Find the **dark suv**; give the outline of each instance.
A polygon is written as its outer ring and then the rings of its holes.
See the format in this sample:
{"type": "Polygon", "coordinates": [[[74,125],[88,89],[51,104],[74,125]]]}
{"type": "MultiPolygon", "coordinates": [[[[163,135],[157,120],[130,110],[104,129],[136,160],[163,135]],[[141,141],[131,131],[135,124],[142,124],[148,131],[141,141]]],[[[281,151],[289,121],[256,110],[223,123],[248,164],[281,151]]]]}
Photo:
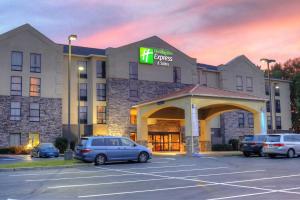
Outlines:
{"type": "Polygon", "coordinates": [[[243,152],[244,156],[248,157],[252,154],[257,154],[255,155],[263,156],[263,143],[265,140],[267,136],[268,135],[245,135],[242,141],[241,146],[241,151],[243,152]]]}

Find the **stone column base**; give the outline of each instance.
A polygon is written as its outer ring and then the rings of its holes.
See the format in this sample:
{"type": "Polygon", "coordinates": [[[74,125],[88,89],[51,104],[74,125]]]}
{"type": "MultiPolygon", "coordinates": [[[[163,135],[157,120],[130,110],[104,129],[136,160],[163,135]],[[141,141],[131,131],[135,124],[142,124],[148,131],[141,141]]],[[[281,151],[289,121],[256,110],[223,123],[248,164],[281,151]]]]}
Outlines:
{"type": "Polygon", "coordinates": [[[212,149],[211,145],[211,141],[200,141],[200,151],[202,152],[211,151],[212,149]]]}
{"type": "Polygon", "coordinates": [[[186,150],[186,154],[188,155],[192,155],[192,153],[199,153],[199,136],[193,136],[193,147],[192,145],[192,136],[186,136],[185,138],[186,150]],[[192,149],[193,148],[193,151],[192,149]]]}

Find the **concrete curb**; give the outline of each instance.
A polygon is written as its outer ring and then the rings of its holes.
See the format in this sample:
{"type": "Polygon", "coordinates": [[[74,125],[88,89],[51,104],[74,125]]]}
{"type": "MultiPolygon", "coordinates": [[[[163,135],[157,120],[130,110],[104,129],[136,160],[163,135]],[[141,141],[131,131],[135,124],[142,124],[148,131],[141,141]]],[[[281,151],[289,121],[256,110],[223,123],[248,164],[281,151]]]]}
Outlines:
{"type": "Polygon", "coordinates": [[[82,163],[84,164],[67,165],[59,166],[53,166],[37,167],[28,167],[12,168],[0,168],[0,172],[10,172],[21,171],[38,170],[42,170],[55,169],[72,168],[84,166],[91,166],[95,164],[91,164],[85,163],[87,164],[82,163]]]}

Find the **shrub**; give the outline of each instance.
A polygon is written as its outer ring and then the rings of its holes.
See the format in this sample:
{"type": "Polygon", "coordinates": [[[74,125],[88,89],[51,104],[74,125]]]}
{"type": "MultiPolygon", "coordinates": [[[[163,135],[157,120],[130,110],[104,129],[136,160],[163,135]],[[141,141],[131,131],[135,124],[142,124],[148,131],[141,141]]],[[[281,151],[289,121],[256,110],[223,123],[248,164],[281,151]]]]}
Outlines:
{"type": "Polygon", "coordinates": [[[62,137],[58,137],[57,139],[56,137],[55,143],[56,144],[54,144],[57,149],[59,149],[60,154],[61,153],[64,153],[66,150],[68,146],[68,141],[67,139],[62,137]]]}
{"type": "Polygon", "coordinates": [[[71,141],[70,144],[70,150],[71,148],[74,152],[75,150],[76,142],[75,141],[71,141]]]}
{"type": "Polygon", "coordinates": [[[12,147],[1,148],[0,150],[0,154],[28,154],[30,153],[30,149],[29,149],[24,146],[14,146],[12,147]]]}
{"type": "Polygon", "coordinates": [[[232,145],[228,144],[214,144],[216,145],[212,145],[212,151],[232,151],[233,150],[232,145]]]}
{"type": "Polygon", "coordinates": [[[230,145],[232,145],[233,150],[237,151],[238,149],[239,151],[239,140],[237,139],[230,139],[229,142],[230,145]]]}

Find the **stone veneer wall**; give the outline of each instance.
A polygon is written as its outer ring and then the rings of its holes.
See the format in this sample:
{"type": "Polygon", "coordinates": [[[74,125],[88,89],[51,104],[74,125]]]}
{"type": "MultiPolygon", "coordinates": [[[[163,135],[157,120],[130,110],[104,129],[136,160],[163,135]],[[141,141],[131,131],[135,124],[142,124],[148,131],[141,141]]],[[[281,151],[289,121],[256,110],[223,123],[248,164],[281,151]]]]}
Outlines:
{"type": "Polygon", "coordinates": [[[40,132],[40,142],[54,142],[56,137],[62,136],[62,99],[52,98],[31,97],[13,96],[0,96],[0,146],[4,147],[9,146],[9,133],[21,133],[21,144],[23,145],[27,144],[28,140],[28,132],[40,132]],[[29,122],[29,104],[34,102],[35,103],[40,103],[40,122],[29,122]],[[10,120],[10,102],[12,101],[21,102],[21,120],[15,121],[10,120]]]}
{"type": "Polygon", "coordinates": [[[157,120],[155,124],[148,125],[148,131],[151,132],[176,132],[180,133],[181,132],[180,121],[178,120],[157,120]]]}
{"type": "Polygon", "coordinates": [[[107,94],[108,128],[109,134],[114,135],[122,135],[129,136],[130,132],[136,132],[136,126],[130,124],[130,108],[134,105],[141,101],[143,101],[158,97],[158,96],[163,95],[182,88],[189,85],[186,84],[157,82],[152,81],[136,80],[120,79],[116,78],[111,78],[107,80],[107,86],[108,94],[107,94]],[[138,92],[139,94],[137,98],[129,97],[129,81],[135,82],[133,83],[138,85],[138,92]]]}

